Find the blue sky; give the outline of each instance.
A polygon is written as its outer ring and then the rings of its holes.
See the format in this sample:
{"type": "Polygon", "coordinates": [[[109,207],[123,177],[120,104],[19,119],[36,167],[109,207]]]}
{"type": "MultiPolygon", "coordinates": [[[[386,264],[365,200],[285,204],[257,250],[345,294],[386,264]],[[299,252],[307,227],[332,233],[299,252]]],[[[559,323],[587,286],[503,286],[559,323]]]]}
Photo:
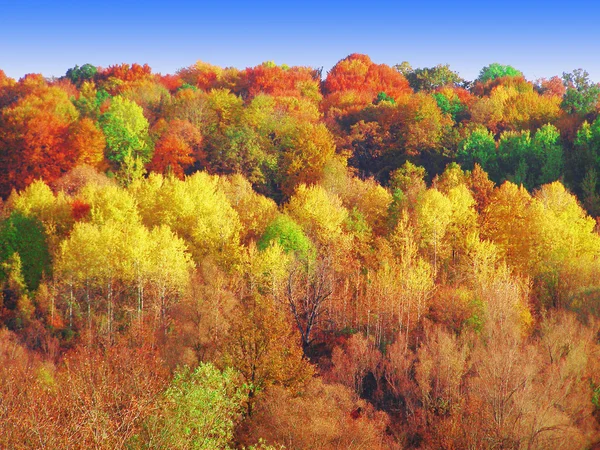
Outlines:
{"type": "Polygon", "coordinates": [[[249,67],[268,60],[291,65],[305,65],[329,69],[339,60],[351,53],[366,53],[377,63],[395,64],[407,60],[414,67],[427,67],[447,62],[466,79],[475,79],[482,67],[493,62],[513,65],[531,79],[556,75],[578,68],[586,68],[593,80],[600,81],[600,6],[587,0],[556,6],[551,2],[510,0],[498,2],[474,1],[366,1],[361,3],[307,0],[301,3],[258,1],[130,1],[58,1],[0,0],[0,69],[15,79],[33,71],[48,76],[61,76],[71,67],[88,63],[105,67],[117,63],[148,63],[155,72],[172,73],[199,60],[222,66],[249,67]]]}

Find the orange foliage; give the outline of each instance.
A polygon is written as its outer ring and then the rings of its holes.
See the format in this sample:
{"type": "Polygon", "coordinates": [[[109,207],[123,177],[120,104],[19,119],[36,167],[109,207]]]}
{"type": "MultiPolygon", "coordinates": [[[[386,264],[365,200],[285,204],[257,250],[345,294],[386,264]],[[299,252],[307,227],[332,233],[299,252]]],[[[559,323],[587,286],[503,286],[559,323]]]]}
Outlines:
{"type": "Polygon", "coordinates": [[[205,154],[201,149],[202,137],[197,128],[187,121],[179,120],[174,120],[168,123],[168,125],[162,118],[155,127],[158,129],[162,128],[161,135],[156,144],[154,155],[149,166],[150,170],[161,173],[165,173],[170,172],[179,178],[183,178],[184,171],[192,165],[196,161],[205,164],[205,154]]]}
{"type": "Polygon", "coordinates": [[[176,91],[183,85],[183,80],[180,76],[167,74],[168,75],[157,75],[157,81],[161,84],[166,88],[172,93],[176,91]]]}
{"type": "Polygon", "coordinates": [[[12,188],[22,189],[35,179],[41,178],[48,182],[54,181],[71,168],[77,159],[77,155],[72,147],[67,144],[70,126],[77,117],[77,112],[69,100],[65,92],[55,87],[43,87],[37,79],[36,86],[40,91],[35,95],[26,96],[10,107],[6,108],[2,111],[2,118],[5,124],[4,146],[0,144],[0,170],[4,172],[0,180],[0,196],[7,196],[12,188]]]}
{"type": "Polygon", "coordinates": [[[248,97],[252,98],[261,92],[275,96],[289,96],[298,97],[302,96],[302,87],[312,83],[314,91],[318,91],[318,86],[319,82],[313,69],[306,67],[295,67],[287,68],[267,63],[251,68],[247,68],[242,74],[240,84],[247,93],[248,97]]]}
{"type": "Polygon", "coordinates": [[[104,135],[94,121],[88,118],[84,118],[73,124],[70,129],[67,141],[77,159],[76,161],[77,165],[84,164],[96,167],[101,167],[104,161],[104,150],[106,143],[104,135]]]}
{"type": "Polygon", "coordinates": [[[58,87],[69,95],[69,97],[73,97],[77,98],[79,96],[79,92],[76,86],[68,78],[64,77],[51,81],[48,86],[58,87]]]}
{"type": "Polygon", "coordinates": [[[505,76],[492,79],[484,83],[477,81],[472,89],[472,93],[477,96],[488,96],[493,90],[499,86],[512,87],[521,93],[533,89],[533,84],[525,79],[523,76],[505,76]]]}
{"type": "Polygon", "coordinates": [[[325,91],[329,94],[340,91],[354,90],[368,92],[373,100],[379,92],[384,92],[389,96],[397,100],[401,97],[412,92],[408,82],[402,74],[390,67],[384,64],[375,65],[367,55],[357,54],[352,54],[347,57],[336,64],[328,74],[324,84],[325,91]]]}
{"type": "Polygon", "coordinates": [[[151,75],[152,70],[148,64],[142,65],[135,63],[131,65],[124,63],[122,64],[109,66],[108,68],[99,71],[99,78],[106,80],[112,77],[120,80],[129,82],[143,79],[151,75]]]}
{"type": "Polygon", "coordinates": [[[406,153],[410,155],[417,155],[421,150],[428,149],[434,149],[439,146],[444,130],[452,124],[452,119],[442,113],[435,100],[431,96],[424,93],[418,93],[407,98],[405,103],[398,106],[398,121],[401,127],[406,153]]]}
{"type": "Polygon", "coordinates": [[[213,88],[218,87],[218,83],[223,73],[223,68],[216,66],[200,61],[199,60],[196,64],[178,71],[178,76],[186,83],[192,86],[195,86],[205,91],[213,88]]]}

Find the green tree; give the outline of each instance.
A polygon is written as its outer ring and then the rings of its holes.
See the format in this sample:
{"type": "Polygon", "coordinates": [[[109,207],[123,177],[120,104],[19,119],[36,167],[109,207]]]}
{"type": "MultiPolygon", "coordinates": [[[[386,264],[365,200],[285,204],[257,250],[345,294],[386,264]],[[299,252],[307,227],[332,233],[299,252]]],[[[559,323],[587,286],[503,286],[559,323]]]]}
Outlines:
{"type": "Polygon", "coordinates": [[[108,111],[101,116],[100,121],[101,126],[106,137],[108,159],[119,166],[124,163],[127,157],[135,158],[139,157],[145,164],[151,159],[151,150],[149,136],[148,137],[149,124],[143,113],[143,109],[135,103],[120,96],[117,96],[112,98],[108,111]]]}
{"type": "MultiPolygon", "coordinates": [[[[13,212],[8,219],[0,224],[0,263],[7,261],[17,252],[21,263],[22,276],[29,291],[35,291],[38,287],[43,276],[51,275],[51,261],[43,225],[37,218],[25,216],[17,212],[13,212]]],[[[0,266],[0,281],[5,281],[9,274],[0,266]]]]}
{"type": "Polygon", "coordinates": [[[600,93],[600,85],[593,83],[589,78],[588,72],[582,69],[577,69],[570,73],[563,73],[563,80],[566,90],[561,106],[568,114],[577,114],[584,116],[593,112],[598,104],[600,93]]]}
{"type": "Polygon", "coordinates": [[[496,143],[493,134],[486,128],[481,126],[474,129],[459,145],[457,155],[457,159],[464,168],[470,170],[478,163],[493,179],[497,179],[498,175],[498,165],[496,147],[496,143]]]}
{"type": "Polygon", "coordinates": [[[97,72],[97,67],[94,66],[88,63],[87,63],[79,67],[77,64],[75,67],[68,69],[65,76],[74,84],[78,86],[83,82],[93,79],[97,72]]]}
{"type": "Polygon", "coordinates": [[[536,131],[533,142],[533,149],[534,157],[533,168],[537,171],[536,184],[539,185],[550,183],[556,181],[562,176],[564,167],[564,161],[563,148],[560,139],[560,133],[554,125],[547,124],[536,131]]]}
{"type": "Polygon", "coordinates": [[[529,130],[519,132],[507,131],[501,134],[498,145],[498,153],[501,179],[499,181],[508,179],[518,185],[525,185],[528,189],[532,188],[534,184],[531,178],[530,168],[533,162],[530,157],[532,150],[532,142],[529,130]]]}
{"type": "Polygon", "coordinates": [[[514,77],[524,75],[520,71],[509,65],[502,65],[498,63],[493,63],[481,69],[479,76],[476,80],[483,83],[498,78],[508,76],[514,77]]]}
{"type": "Polygon", "coordinates": [[[287,215],[281,214],[274,219],[267,227],[263,235],[258,243],[258,247],[261,251],[265,249],[274,242],[280,245],[285,252],[294,252],[300,258],[306,260],[314,250],[312,244],[299,225],[287,215]]]}
{"type": "Polygon", "coordinates": [[[241,416],[246,398],[245,389],[241,384],[238,374],[231,368],[220,371],[210,363],[202,363],[194,370],[184,368],[177,372],[170,386],[165,392],[162,404],[162,416],[159,420],[161,433],[162,447],[176,449],[233,449],[234,428],[241,416]]]}

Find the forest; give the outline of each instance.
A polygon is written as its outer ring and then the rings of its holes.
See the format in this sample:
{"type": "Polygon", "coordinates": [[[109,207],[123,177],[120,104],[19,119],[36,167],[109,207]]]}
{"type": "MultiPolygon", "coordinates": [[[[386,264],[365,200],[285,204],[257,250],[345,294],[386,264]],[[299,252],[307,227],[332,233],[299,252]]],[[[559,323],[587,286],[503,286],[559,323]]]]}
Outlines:
{"type": "Polygon", "coordinates": [[[266,63],[241,70],[198,62],[173,74],[154,73],[148,65],[74,66],[58,79],[30,73],[17,81],[0,73],[0,449],[76,449],[593,449],[600,444],[600,88],[582,68],[549,79],[527,80],[517,68],[494,63],[483,68],[475,81],[464,80],[447,65],[414,69],[407,61],[393,66],[374,63],[367,55],[351,54],[329,70],[266,63]]]}

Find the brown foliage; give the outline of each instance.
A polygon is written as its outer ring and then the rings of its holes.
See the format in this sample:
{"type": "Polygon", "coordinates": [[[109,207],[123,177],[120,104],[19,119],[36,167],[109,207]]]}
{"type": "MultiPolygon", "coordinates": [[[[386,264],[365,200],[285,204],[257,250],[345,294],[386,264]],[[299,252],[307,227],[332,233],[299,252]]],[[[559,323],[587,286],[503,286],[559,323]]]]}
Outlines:
{"type": "Polygon", "coordinates": [[[385,433],[388,419],[385,413],[376,410],[364,400],[360,400],[347,388],[338,384],[326,384],[314,378],[300,394],[295,394],[289,390],[274,388],[259,401],[250,422],[246,424],[247,432],[243,439],[250,443],[262,438],[271,444],[281,444],[287,448],[318,449],[384,449],[396,448],[385,433]]]}

